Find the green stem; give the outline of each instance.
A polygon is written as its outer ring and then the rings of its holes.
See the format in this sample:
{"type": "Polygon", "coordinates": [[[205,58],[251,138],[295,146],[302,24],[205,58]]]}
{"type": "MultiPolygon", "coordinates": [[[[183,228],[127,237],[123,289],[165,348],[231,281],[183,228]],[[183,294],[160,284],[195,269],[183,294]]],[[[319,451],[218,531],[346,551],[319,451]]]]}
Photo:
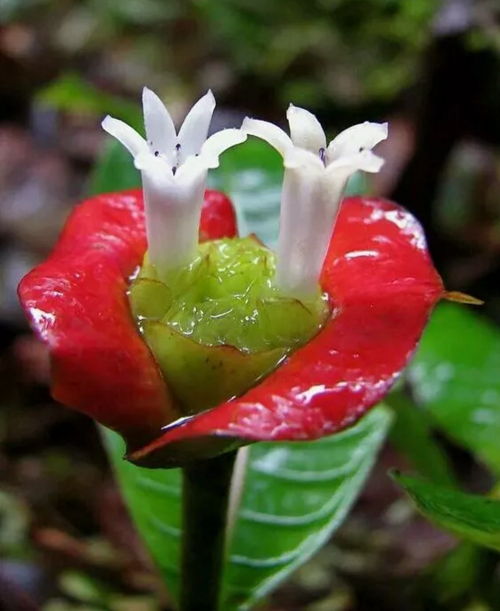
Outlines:
{"type": "Polygon", "coordinates": [[[236,452],[230,452],[214,458],[196,461],[183,469],[183,529],[181,565],[181,578],[180,611],[217,611],[219,602],[225,551],[225,537],[230,486],[236,452]]]}

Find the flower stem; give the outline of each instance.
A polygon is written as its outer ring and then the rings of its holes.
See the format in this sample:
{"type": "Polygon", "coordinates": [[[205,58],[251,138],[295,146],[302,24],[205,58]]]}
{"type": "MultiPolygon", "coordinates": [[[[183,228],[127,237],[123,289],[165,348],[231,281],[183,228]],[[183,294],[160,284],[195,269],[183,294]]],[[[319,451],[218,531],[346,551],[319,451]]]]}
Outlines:
{"type": "Polygon", "coordinates": [[[212,458],[194,462],[183,469],[183,536],[182,543],[180,611],[217,611],[219,602],[223,571],[228,504],[231,479],[236,452],[231,452],[212,458]]]}

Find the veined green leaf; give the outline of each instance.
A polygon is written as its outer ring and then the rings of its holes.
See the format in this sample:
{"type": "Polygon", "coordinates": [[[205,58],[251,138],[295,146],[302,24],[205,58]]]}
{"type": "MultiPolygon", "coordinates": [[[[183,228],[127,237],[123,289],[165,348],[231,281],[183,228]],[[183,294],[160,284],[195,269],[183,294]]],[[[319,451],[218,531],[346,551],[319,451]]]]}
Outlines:
{"type": "Polygon", "coordinates": [[[436,485],[422,479],[401,474],[393,473],[393,478],[410,496],[421,513],[427,518],[438,526],[459,537],[483,546],[500,551],[500,502],[489,498],[458,492],[449,488],[436,485]]]}
{"type": "Polygon", "coordinates": [[[385,401],[394,413],[394,418],[389,437],[393,446],[411,462],[412,466],[418,469],[419,473],[434,483],[454,487],[458,485],[452,469],[445,452],[433,436],[432,419],[429,413],[413,403],[409,397],[405,395],[403,390],[392,391],[385,401]]]}
{"type": "Polygon", "coordinates": [[[276,443],[261,443],[251,447],[242,501],[229,550],[229,560],[225,576],[224,611],[249,609],[272,590],[325,544],[344,519],[362,488],[385,438],[391,418],[385,408],[379,407],[360,420],[355,426],[341,433],[312,442],[276,443]]]}
{"type": "Polygon", "coordinates": [[[141,186],[141,180],[140,175],[134,166],[132,157],[128,151],[117,141],[109,137],[99,159],[90,177],[89,186],[89,190],[91,195],[117,191],[133,188],[141,186]]]}
{"type": "Polygon", "coordinates": [[[408,371],[408,377],[418,402],[427,409],[438,426],[447,434],[472,452],[499,476],[500,474],[500,332],[496,327],[466,307],[445,303],[437,308],[424,334],[417,354],[408,371]]]}
{"type": "MultiPolygon", "coordinates": [[[[342,522],[358,495],[370,471],[388,429],[390,418],[387,409],[380,407],[367,415],[347,431],[312,442],[280,443],[257,443],[250,447],[241,502],[228,546],[229,553],[225,572],[223,610],[248,609],[285,579],[323,545],[342,522]]],[[[106,444],[132,517],[148,548],[159,567],[173,600],[178,598],[181,525],[181,479],[179,470],[144,470],[122,461],[123,445],[118,436],[105,430],[106,444]]]]}

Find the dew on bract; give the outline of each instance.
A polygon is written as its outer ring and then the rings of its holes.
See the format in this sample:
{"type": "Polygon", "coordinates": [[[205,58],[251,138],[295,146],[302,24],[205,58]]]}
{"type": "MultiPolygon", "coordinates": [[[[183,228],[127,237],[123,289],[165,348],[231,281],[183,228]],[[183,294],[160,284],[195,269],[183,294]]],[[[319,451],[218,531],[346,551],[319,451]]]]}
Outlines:
{"type": "Polygon", "coordinates": [[[129,292],[131,308],[141,330],[157,361],[164,377],[177,399],[184,413],[195,413],[242,394],[275,368],[292,351],[305,343],[319,331],[329,315],[328,300],[319,292],[306,302],[281,295],[274,285],[275,254],[252,237],[217,240],[201,244],[196,258],[190,265],[169,274],[168,278],[159,278],[146,256],[141,270],[132,282],[129,292]]]}

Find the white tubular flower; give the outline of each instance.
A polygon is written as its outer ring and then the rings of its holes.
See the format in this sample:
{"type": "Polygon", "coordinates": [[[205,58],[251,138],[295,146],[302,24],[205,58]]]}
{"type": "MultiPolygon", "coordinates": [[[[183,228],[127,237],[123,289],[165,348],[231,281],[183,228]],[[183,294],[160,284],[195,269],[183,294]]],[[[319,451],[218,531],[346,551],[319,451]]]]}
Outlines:
{"type": "Polygon", "coordinates": [[[208,170],[219,166],[219,155],[227,149],[245,140],[247,135],[238,129],[225,129],[206,139],[215,105],[215,100],[211,90],[195,104],[186,117],[182,126],[177,134],[170,114],[158,96],[147,88],[143,89],[143,109],[147,141],[128,125],[107,115],[101,126],[133,154],[135,166],[141,171],[144,195],[148,246],[150,260],[161,277],[171,270],[189,263],[195,254],[198,241],[199,224],[208,170]]]}
{"type": "Polygon", "coordinates": [[[290,126],[290,136],[275,125],[264,121],[246,118],[241,128],[248,134],[264,139],[284,157],[285,172],[282,193],[277,261],[276,284],[283,293],[299,298],[313,295],[318,289],[318,282],[344,191],[350,176],[357,171],[378,172],[384,161],[370,150],[387,137],[388,129],[387,123],[381,124],[365,122],[354,126],[342,132],[327,146],[325,134],[317,118],[306,110],[290,105],[286,115],[290,126]]]}

